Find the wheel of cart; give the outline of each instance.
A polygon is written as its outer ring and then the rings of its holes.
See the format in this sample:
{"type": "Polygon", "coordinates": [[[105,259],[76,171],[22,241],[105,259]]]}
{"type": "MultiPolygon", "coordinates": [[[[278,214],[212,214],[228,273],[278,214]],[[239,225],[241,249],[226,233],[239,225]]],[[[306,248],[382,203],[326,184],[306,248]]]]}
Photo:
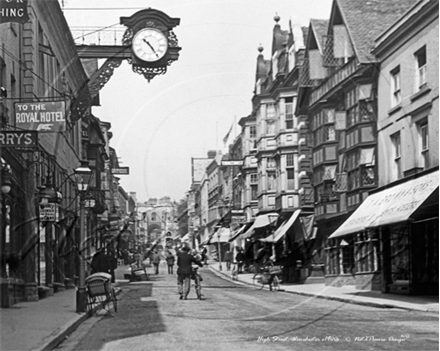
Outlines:
{"type": "Polygon", "coordinates": [[[114,311],[117,312],[117,301],[115,291],[111,284],[111,275],[106,273],[96,273],[87,277],[85,281],[87,293],[87,309],[89,314],[92,315],[95,308],[97,312],[101,309],[105,309],[109,310],[111,302],[113,305],[114,311]]]}

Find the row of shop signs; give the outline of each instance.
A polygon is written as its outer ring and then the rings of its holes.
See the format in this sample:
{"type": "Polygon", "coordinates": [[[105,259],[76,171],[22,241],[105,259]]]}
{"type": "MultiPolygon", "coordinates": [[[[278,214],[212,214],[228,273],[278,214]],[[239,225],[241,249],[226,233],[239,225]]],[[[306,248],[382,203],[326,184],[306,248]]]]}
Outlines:
{"type": "Polygon", "coordinates": [[[15,103],[15,124],[16,130],[4,130],[0,131],[0,147],[18,147],[33,148],[37,147],[38,141],[38,132],[49,133],[62,132],[66,131],[66,110],[64,101],[57,101],[55,102],[29,102],[23,103],[21,102],[15,103]]]}

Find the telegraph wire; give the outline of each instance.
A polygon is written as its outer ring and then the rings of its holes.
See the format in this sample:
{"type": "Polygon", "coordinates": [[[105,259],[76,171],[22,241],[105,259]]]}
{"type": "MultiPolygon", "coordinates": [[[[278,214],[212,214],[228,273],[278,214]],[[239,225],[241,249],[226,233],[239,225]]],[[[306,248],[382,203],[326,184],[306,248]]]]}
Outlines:
{"type": "Polygon", "coordinates": [[[12,53],[5,48],[3,46],[2,51],[3,51],[10,57],[19,64],[20,68],[21,68],[25,71],[28,71],[38,78],[48,86],[58,93],[61,95],[59,96],[66,96],[66,93],[63,93],[59,91],[59,90],[49,83],[47,81],[32,70],[26,67],[26,65],[18,58],[12,53]]]}

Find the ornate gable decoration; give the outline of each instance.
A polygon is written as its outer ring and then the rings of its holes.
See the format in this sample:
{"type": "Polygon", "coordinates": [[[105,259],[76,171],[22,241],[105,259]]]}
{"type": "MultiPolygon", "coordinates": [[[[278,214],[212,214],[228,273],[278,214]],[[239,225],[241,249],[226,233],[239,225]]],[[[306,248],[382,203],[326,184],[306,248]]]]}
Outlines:
{"type": "Polygon", "coordinates": [[[178,40],[172,29],[180,24],[180,19],[170,17],[161,11],[149,8],[144,10],[139,11],[130,17],[121,17],[119,22],[127,27],[122,44],[131,47],[131,57],[128,61],[132,66],[133,71],[143,75],[149,81],[157,75],[165,74],[169,65],[178,59],[181,48],[178,45],[178,40]]]}

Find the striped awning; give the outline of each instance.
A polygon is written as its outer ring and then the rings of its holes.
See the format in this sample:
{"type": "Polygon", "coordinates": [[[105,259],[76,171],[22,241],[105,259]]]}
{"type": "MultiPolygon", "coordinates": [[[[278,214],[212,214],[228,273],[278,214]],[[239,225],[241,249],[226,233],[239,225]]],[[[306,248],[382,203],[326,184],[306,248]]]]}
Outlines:
{"type": "Polygon", "coordinates": [[[209,239],[208,244],[224,243],[229,242],[229,240],[231,236],[231,232],[229,228],[221,227],[214,233],[213,233],[209,239]]]}
{"type": "Polygon", "coordinates": [[[288,220],[287,220],[276,230],[274,234],[267,237],[268,238],[260,239],[260,241],[264,242],[273,243],[277,243],[286,233],[292,226],[299,216],[301,212],[301,210],[296,210],[291,216],[288,220]]]}

